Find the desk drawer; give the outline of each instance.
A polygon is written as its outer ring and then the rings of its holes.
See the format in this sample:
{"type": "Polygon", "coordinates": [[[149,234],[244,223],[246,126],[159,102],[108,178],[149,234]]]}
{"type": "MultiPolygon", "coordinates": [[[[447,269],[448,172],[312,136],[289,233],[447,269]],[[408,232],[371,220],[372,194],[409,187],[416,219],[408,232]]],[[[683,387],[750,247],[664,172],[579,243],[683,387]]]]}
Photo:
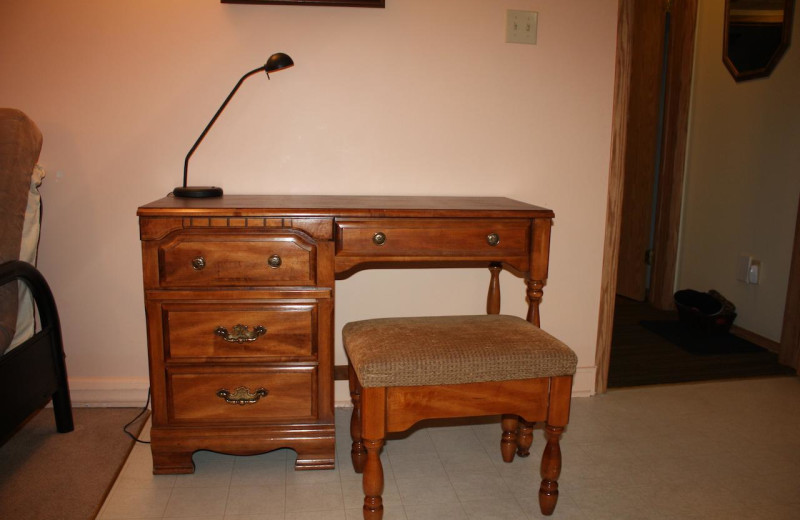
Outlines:
{"type": "Polygon", "coordinates": [[[246,358],[256,360],[283,359],[314,359],[316,355],[316,335],[319,305],[315,302],[305,303],[270,303],[258,302],[253,304],[233,303],[165,303],[161,306],[165,350],[168,361],[240,361],[246,358]]]}
{"type": "Polygon", "coordinates": [[[258,286],[275,285],[315,285],[316,246],[306,238],[290,233],[258,233],[238,234],[206,232],[202,233],[180,233],[164,241],[159,248],[159,282],[162,287],[258,286]]]}
{"type": "Polygon", "coordinates": [[[316,395],[317,367],[296,367],[292,368],[242,368],[198,370],[177,368],[167,370],[168,415],[171,423],[189,423],[222,422],[226,424],[277,422],[292,420],[314,420],[317,415],[316,395]]]}
{"type": "Polygon", "coordinates": [[[337,256],[354,256],[420,258],[467,258],[486,259],[527,256],[530,234],[530,221],[525,219],[336,219],[336,238],[337,256]]]}

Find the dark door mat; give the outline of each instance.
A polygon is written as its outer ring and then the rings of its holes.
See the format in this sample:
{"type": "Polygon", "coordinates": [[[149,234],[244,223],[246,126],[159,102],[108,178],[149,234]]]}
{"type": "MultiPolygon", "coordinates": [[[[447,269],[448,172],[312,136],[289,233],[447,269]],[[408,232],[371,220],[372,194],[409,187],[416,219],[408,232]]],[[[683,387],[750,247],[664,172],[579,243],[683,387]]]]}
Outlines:
{"type": "Polygon", "coordinates": [[[645,328],[692,354],[701,355],[714,355],[756,353],[768,353],[770,352],[746,340],[727,332],[710,334],[692,330],[677,320],[661,320],[659,321],[641,321],[640,324],[645,328]]]}
{"type": "Polygon", "coordinates": [[[608,383],[608,387],[621,387],[755,377],[795,375],[795,370],[778,363],[778,355],[731,334],[726,334],[716,338],[696,337],[685,330],[678,320],[640,321],[639,334],[631,330],[625,334],[620,334],[620,340],[612,347],[608,383]]]}

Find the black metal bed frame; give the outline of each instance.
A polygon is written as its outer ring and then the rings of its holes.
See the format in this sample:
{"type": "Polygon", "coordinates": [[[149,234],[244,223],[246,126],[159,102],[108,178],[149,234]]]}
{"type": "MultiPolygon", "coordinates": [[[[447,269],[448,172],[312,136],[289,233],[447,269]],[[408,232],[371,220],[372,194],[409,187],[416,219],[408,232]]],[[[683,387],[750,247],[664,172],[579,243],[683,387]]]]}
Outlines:
{"type": "Polygon", "coordinates": [[[41,327],[32,337],[0,358],[0,443],[8,439],[33,413],[42,408],[52,399],[57,430],[61,433],[69,432],[74,429],[59,317],[52,293],[42,274],[32,265],[23,261],[16,260],[0,264],[0,286],[20,279],[29,286],[38,310],[41,327]]]}

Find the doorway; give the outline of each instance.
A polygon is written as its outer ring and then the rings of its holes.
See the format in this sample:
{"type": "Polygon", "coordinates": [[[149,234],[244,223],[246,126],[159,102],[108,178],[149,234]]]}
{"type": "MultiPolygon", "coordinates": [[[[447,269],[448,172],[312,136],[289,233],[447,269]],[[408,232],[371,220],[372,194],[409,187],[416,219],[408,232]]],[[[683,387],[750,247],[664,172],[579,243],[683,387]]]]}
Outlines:
{"type": "MultiPolygon", "coordinates": [[[[688,129],[689,95],[694,54],[694,39],[698,0],[674,0],[661,4],[670,10],[670,32],[664,41],[668,48],[664,103],[664,132],[661,140],[663,152],[659,160],[661,176],[657,181],[658,191],[655,213],[655,255],[652,271],[651,288],[645,299],[657,308],[669,308],[672,304],[672,293],[675,278],[685,154],[688,129]]],[[[632,74],[636,49],[637,16],[641,16],[642,0],[621,0],[619,7],[617,61],[607,218],[596,358],[597,373],[595,390],[600,394],[607,389],[612,334],[615,314],[618,271],[623,269],[620,252],[626,158],[629,143],[628,136],[637,129],[628,116],[633,96],[634,83],[632,74]]],[[[800,363],[800,336],[797,332],[800,328],[800,298],[790,298],[800,292],[797,238],[792,266],[794,275],[790,278],[785,313],[784,331],[785,335],[782,357],[800,363]]]]}
{"type": "Polygon", "coordinates": [[[675,278],[687,133],[697,5],[697,0],[621,0],[619,7],[614,109],[607,219],[596,358],[596,392],[606,392],[619,271],[630,267],[640,281],[645,300],[658,309],[669,309],[672,305],[672,291],[675,278]],[[631,197],[630,193],[641,194],[627,226],[640,229],[639,237],[646,236],[649,243],[652,217],[652,261],[649,267],[649,291],[643,290],[647,267],[640,246],[632,247],[630,256],[622,257],[621,242],[625,196],[631,197]],[[626,180],[629,159],[642,175],[626,180]],[[644,135],[645,151],[634,141],[644,135]],[[634,215],[646,215],[644,224],[634,215]],[[626,182],[634,185],[633,191],[626,189],[626,182]],[[654,67],[650,62],[654,55],[657,63],[654,67]],[[647,70],[634,72],[639,65],[647,70]],[[663,103],[658,102],[663,88],[663,103]],[[656,182],[655,176],[656,167],[660,173],[656,182]],[[669,13],[669,28],[667,32],[667,13],[669,13]],[[643,91],[639,83],[647,84],[643,91]]]}

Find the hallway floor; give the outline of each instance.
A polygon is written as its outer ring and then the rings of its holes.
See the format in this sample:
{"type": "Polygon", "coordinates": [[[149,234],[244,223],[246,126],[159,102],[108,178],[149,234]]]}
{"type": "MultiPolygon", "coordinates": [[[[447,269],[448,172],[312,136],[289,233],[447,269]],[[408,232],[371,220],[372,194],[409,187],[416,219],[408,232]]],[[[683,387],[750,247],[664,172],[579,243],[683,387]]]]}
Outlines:
{"type": "MultiPolygon", "coordinates": [[[[571,422],[562,440],[563,460],[559,502],[552,519],[631,520],[796,519],[800,504],[800,378],[789,377],[617,389],[595,397],[573,399],[571,422]]],[[[187,520],[351,520],[361,518],[361,481],[349,463],[349,408],[337,409],[337,466],[336,470],[297,472],[293,470],[294,453],[288,449],[246,458],[199,451],[195,456],[196,474],[153,476],[149,446],[137,443],[100,513],[98,520],[182,519],[187,520]]],[[[512,520],[545,518],[537,511],[538,467],[544,442],[541,429],[536,429],[531,457],[503,464],[499,451],[500,428],[498,422],[424,427],[407,437],[388,440],[382,456],[386,472],[384,520],[512,520]]]]}
{"type": "Polygon", "coordinates": [[[755,351],[749,352],[713,353],[711,346],[718,342],[718,337],[708,342],[699,335],[696,341],[698,345],[710,347],[708,352],[698,352],[682,348],[642,325],[642,321],[660,322],[665,321],[677,322],[677,312],[657,310],[648,304],[617,296],[616,303],[608,383],[609,388],[620,388],[653,384],[664,384],[773,376],[795,376],[795,371],[778,363],[778,355],[729,335],[730,341],[747,345],[755,351]]]}

